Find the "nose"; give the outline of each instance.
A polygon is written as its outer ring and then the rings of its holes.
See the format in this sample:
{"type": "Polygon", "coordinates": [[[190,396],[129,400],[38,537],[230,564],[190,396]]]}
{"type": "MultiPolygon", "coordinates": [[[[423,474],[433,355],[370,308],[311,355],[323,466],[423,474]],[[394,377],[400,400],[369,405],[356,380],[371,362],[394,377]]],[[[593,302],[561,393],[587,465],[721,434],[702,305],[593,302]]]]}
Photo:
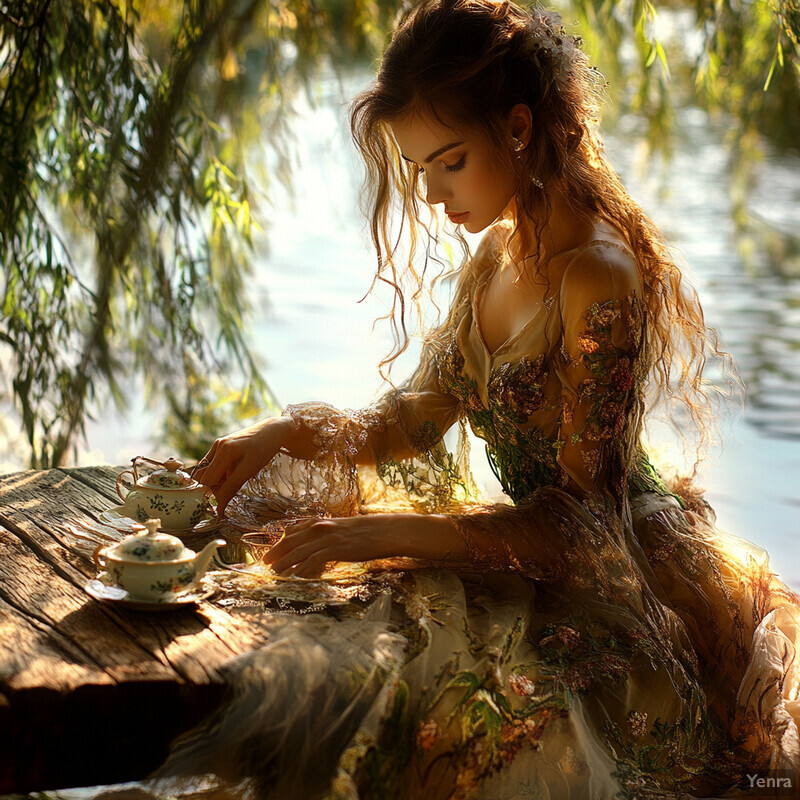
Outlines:
{"type": "Polygon", "coordinates": [[[451,195],[445,183],[442,179],[431,176],[427,171],[424,175],[426,188],[426,202],[431,205],[444,202],[449,199],[451,195]]]}

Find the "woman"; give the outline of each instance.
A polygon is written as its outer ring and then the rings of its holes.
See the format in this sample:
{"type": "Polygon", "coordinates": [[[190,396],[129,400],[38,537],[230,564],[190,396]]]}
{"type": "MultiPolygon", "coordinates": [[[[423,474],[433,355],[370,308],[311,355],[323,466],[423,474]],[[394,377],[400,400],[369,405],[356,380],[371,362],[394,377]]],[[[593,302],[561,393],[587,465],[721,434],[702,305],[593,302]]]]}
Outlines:
{"type": "Polygon", "coordinates": [[[401,353],[406,343],[402,279],[414,273],[415,244],[430,235],[425,208],[440,205],[452,224],[485,237],[461,270],[446,321],[428,334],[420,365],[411,377],[367,409],[347,413],[318,402],[286,408],[284,414],[215,441],[196,474],[218,497],[220,514],[248,480],[248,491],[268,496],[304,494],[331,517],[295,523],[267,558],[277,572],[303,577],[319,574],[328,562],[407,557],[441,567],[411,570],[399,583],[394,612],[382,601],[344,632],[306,618],[289,627],[282,644],[240,673],[244,695],[260,684],[258,722],[242,723],[242,703],[173,757],[172,771],[236,738],[245,775],[261,777],[260,794],[279,797],[290,770],[302,797],[665,797],[688,791],[699,797],[794,779],[800,766],[798,669],[794,661],[800,601],[768,571],[758,549],[714,529],[712,513],[688,480],[668,489],[642,447],[646,397],[674,401],[704,439],[711,413],[701,373],[707,355],[720,356],[698,304],[654,226],[630,198],[605,159],[594,126],[602,81],[554,14],[490,0],[440,0],[420,4],[397,26],[374,85],[354,100],[351,127],[367,166],[378,277],[396,287],[401,353]],[[482,439],[509,503],[475,503],[465,462],[446,453],[441,438],[452,425],[466,421],[482,439]],[[384,513],[365,513],[368,467],[409,502],[384,513]],[[391,211],[399,205],[412,244],[407,263],[399,266],[391,211]],[[320,699],[312,673],[334,687],[320,699]]]}

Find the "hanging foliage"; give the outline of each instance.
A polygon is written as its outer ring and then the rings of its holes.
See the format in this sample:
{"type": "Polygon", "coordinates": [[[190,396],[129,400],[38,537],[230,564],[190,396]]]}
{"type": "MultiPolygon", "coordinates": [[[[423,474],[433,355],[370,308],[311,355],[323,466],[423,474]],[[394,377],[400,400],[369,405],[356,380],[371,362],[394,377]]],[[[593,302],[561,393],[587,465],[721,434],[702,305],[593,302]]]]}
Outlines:
{"type": "MultiPolygon", "coordinates": [[[[291,111],[297,94],[313,86],[320,65],[367,64],[380,52],[401,0],[6,0],[0,9],[0,229],[3,281],[0,293],[0,401],[7,391],[30,446],[30,466],[41,468],[67,463],[88,418],[112,399],[123,408],[122,378],[143,375],[147,397],[168,400],[168,434],[183,454],[201,453],[210,438],[245,416],[274,406],[259,362],[247,346],[248,278],[257,217],[269,234],[265,200],[274,181],[290,183],[291,111]],[[253,143],[266,141],[270,158],[255,159],[253,143]]],[[[796,146],[800,119],[800,14],[796,0],[654,4],[649,0],[575,0],[561,9],[568,24],[576,17],[590,54],[609,78],[617,109],[637,111],[647,119],[652,147],[669,151],[676,105],[690,102],[731,115],[731,145],[741,164],[750,162],[763,135],[779,146],[796,146]],[[665,41],[658,19],[687,20],[700,45],[694,54],[665,41]]]]}
{"type": "Polygon", "coordinates": [[[166,397],[187,446],[199,423],[207,426],[194,446],[201,448],[212,430],[230,422],[220,414],[219,395],[233,399],[234,416],[270,405],[269,391],[246,341],[245,322],[254,197],[245,154],[265,125],[278,160],[277,177],[285,177],[286,105],[324,56],[354,57],[373,52],[389,20],[380,3],[357,0],[320,9],[304,1],[187,0],[183,2],[109,2],[105,0],[9,0],[0,11],[0,239],[4,275],[2,290],[2,366],[31,449],[30,465],[42,468],[65,463],[87,418],[109,392],[120,407],[124,404],[119,378],[141,372],[149,397],[166,397]],[[230,394],[231,375],[240,377],[242,387],[230,394]]]}

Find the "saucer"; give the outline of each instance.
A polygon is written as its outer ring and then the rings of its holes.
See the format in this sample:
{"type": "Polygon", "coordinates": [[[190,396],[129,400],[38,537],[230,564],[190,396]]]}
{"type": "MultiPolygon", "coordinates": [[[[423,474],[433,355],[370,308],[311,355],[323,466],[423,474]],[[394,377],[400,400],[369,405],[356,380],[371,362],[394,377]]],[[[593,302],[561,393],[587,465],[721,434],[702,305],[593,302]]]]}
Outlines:
{"type": "MultiPolygon", "coordinates": [[[[98,517],[100,521],[121,532],[128,534],[135,530],[132,526],[141,524],[127,514],[125,506],[120,505],[108,509],[100,513],[98,517]]],[[[184,529],[169,529],[159,528],[159,530],[173,535],[182,536],[193,534],[211,533],[221,526],[222,522],[213,514],[206,514],[202,520],[192,527],[184,529]]]]}
{"type": "Polygon", "coordinates": [[[168,593],[157,599],[150,600],[132,597],[127,590],[118,585],[111,583],[111,579],[108,573],[103,572],[86,584],[84,588],[89,595],[98,601],[110,603],[134,610],[151,611],[162,611],[190,607],[200,601],[209,597],[213,592],[213,588],[199,588],[178,594],[168,593]]]}
{"type": "Polygon", "coordinates": [[[251,576],[261,580],[276,583],[329,583],[334,584],[356,581],[364,576],[367,572],[366,566],[359,562],[340,562],[331,568],[324,571],[320,576],[307,578],[299,576],[277,574],[268,566],[262,562],[258,562],[251,564],[242,563],[226,565],[223,569],[251,576]]]}

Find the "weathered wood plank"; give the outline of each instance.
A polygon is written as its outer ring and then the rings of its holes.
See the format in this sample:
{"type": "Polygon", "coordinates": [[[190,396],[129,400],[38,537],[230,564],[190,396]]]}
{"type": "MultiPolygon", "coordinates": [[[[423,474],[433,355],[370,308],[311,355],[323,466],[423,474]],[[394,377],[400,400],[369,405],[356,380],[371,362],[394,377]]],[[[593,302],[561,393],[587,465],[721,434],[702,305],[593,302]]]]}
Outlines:
{"type": "MultiPolygon", "coordinates": [[[[108,507],[108,501],[94,489],[59,470],[0,477],[0,523],[11,530],[31,548],[39,559],[51,565],[55,572],[81,589],[97,571],[84,557],[62,546],[58,541],[64,537],[63,526],[70,523],[78,524],[88,516],[108,507]],[[29,499],[33,496],[39,498],[35,503],[29,499]]],[[[234,656],[247,651],[265,639],[265,630],[255,621],[236,618],[218,609],[205,618],[188,611],[157,615],[147,615],[105,606],[105,612],[147,651],[153,653],[163,664],[173,667],[184,679],[194,683],[221,682],[219,667],[234,656]]]]}
{"type": "MultiPolygon", "coordinates": [[[[88,663],[105,672],[113,681],[140,680],[182,680],[175,671],[158,660],[129,635],[95,602],[81,589],[57,574],[48,563],[40,560],[13,534],[0,530],[0,598],[41,627],[70,642],[73,648],[81,652],[88,663]]],[[[0,663],[0,681],[4,669],[0,663]]]]}
{"type": "Polygon", "coordinates": [[[85,467],[59,468],[59,471],[83,483],[92,488],[108,500],[112,506],[121,502],[115,488],[118,474],[130,466],[92,466],[85,467]]]}
{"type": "Polygon", "coordinates": [[[98,603],[85,594],[83,586],[97,571],[82,549],[71,546],[68,525],[83,526],[115,503],[113,467],[87,470],[56,470],[0,476],[0,714],[0,730],[8,734],[9,747],[0,748],[0,793],[141,779],[162,761],[174,736],[192,726],[217,705],[225,689],[221,669],[231,658],[257,647],[268,638],[269,616],[233,614],[204,602],[197,610],[150,614],[98,603]]]}
{"type": "Polygon", "coordinates": [[[0,524],[17,535],[39,557],[48,560],[62,576],[79,584],[83,577],[89,578],[95,570],[83,555],[62,545],[63,536],[70,524],[78,524],[87,518],[91,519],[101,510],[109,507],[108,500],[93,489],[58,470],[40,472],[30,471],[0,477],[0,524]]]}
{"type": "Polygon", "coordinates": [[[26,615],[13,605],[0,598],[0,687],[8,702],[14,699],[18,692],[30,689],[43,689],[60,693],[67,692],[87,683],[112,683],[111,677],[88,660],[85,655],[67,639],[57,635],[26,615]]]}

